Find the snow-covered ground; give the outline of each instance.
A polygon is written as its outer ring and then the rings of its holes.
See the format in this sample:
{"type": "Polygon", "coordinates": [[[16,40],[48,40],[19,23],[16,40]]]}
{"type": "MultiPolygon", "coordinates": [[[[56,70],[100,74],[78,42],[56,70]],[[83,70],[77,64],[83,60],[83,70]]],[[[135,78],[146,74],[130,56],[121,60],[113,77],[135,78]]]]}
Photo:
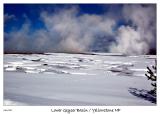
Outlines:
{"type": "Polygon", "coordinates": [[[49,105],[53,106],[56,105],[61,106],[66,105],[83,106],[87,105],[106,106],[125,106],[132,105],[130,106],[149,105],[156,105],[155,101],[155,97],[149,94],[148,91],[152,89],[150,83],[145,76],[146,70],[146,66],[150,66],[155,64],[155,60],[156,56],[152,55],[130,56],[124,56],[120,54],[95,53],[90,55],[88,54],[77,54],[55,53],[47,53],[45,54],[32,54],[28,55],[22,54],[5,54],[4,57],[4,105],[45,105],[49,105]]]}

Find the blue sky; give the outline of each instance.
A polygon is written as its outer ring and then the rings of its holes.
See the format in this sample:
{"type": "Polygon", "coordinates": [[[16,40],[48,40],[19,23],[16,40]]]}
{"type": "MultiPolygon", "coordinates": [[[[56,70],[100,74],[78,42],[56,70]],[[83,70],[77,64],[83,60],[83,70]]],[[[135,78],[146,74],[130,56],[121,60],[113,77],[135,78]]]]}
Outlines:
{"type": "Polygon", "coordinates": [[[156,4],[92,4],[4,4],[4,43],[4,51],[9,52],[13,52],[17,53],[24,52],[34,52],[32,53],[41,52],[79,52],[94,51],[115,52],[129,54],[144,54],[148,53],[150,49],[155,48],[156,38],[156,4]],[[145,36],[144,32],[147,32],[149,37],[145,36]],[[137,48],[133,48],[135,44],[137,44],[137,48]],[[17,41],[17,45],[13,44],[17,41]]]}
{"type": "MultiPolygon", "coordinates": [[[[121,10],[122,4],[117,5],[107,4],[5,4],[4,7],[4,14],[13,15],[17,18],[10,21],[9,21],[5,27],[4,31],[6,32],[11,30],[12,28],[13,27],[18,29],[19,28],[20,28],[25,21],[25,16],[26,16],[32,21],[30,22],[35,24],[31,27],[34,29],[38,29],[42,27],[44,27],[43,22],[41,22],[40,17],[39,19],[41,11],[45,11],[53,13],[56,12],[57,9],[67,8],[75,6],[79,8],[79,15],[84,14],[94,14],[101,15],[108,12],[110,9],[114,9],[111,11],[118,14],[117,10],[118,11],[121,10]]],[[[121,24],[125,22],[121,21],[118,23],[121,24]]]]}

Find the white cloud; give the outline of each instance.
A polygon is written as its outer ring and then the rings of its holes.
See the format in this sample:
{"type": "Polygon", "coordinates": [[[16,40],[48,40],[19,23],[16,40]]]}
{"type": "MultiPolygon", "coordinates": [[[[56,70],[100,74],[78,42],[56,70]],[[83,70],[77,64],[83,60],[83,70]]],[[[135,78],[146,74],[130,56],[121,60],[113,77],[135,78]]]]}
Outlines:
{"type": "Polygon", "coordinates": [[[15,19],[16,19],[15,15],[11,14],[13,15],[5,14],[4,17],[4,21],[5,23],[10,20],[15,19]]]}

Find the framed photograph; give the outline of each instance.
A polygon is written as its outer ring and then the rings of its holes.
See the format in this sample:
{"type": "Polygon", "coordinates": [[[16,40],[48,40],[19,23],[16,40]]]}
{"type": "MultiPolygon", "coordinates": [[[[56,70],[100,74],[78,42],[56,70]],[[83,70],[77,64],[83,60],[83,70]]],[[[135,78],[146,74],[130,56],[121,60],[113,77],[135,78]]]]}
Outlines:
{"type": "Polygon", "coordinates": [[[74,113],[81,112],[95,113],[104,112],[120,112],[122,109],[118,106],[137,106],[137,108],[144,106],[152,106],[152,108],[157,107],[157,66],[158,62],[157,37],[157,22],[158,3],[156,2],[141,3],[137,2],[129,3],[131,2],[119,2],[115,3],[109,2],[70,2],[30,2],[18,2],[12,3],[3,1],[1,4],[3,11],[2,16],[3,26],[2,30],[3,36],[2,56],[3,66],[3,112],[7,110],[7,107],[11,107],[11,112],[14,107],[36,107],[43,106],[52,112],[74,113]],[[99,107],[97,108],[88,108],[90,107],[99,107]],[[45,106],[51,107],[49,109],[45,106]]]}

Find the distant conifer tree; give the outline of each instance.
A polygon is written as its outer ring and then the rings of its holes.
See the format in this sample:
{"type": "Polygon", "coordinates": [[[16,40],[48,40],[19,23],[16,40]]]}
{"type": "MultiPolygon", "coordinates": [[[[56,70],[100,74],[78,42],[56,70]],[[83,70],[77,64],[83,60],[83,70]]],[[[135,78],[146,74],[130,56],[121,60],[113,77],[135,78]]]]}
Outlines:
{"type": "Polygon", "coordinates": [[[151,85],[153,86],[153,90],[150,91],[151,94],[155,94],[156,95],[157,86],[156,82],[157,78],[157,72],[156,74],[157,70],[156,59],[155,61],[155,66],[154,64],[151,68],[147,66],[147,73],[144,75],[149,79],[147,80],[151,80],[152,81],[151,85]]]}

